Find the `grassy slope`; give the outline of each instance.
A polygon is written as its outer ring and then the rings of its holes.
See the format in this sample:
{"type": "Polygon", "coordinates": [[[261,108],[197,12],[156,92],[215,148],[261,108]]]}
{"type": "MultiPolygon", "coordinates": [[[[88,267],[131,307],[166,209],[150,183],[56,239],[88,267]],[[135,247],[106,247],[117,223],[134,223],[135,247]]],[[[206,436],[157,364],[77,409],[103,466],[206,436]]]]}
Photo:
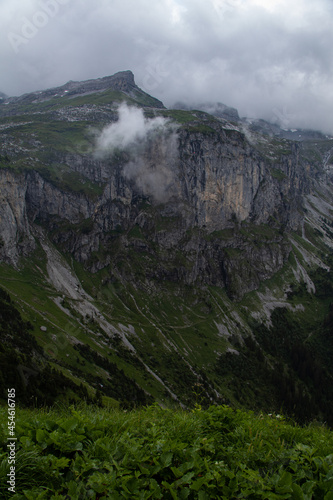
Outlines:
{"type": "Polygon", "coordinates": [[[212,407],[204,411],[197,405],[192,412],[163,410],[156,406],[128,412],[84,406],[35,411],[16,409],[16,494],[9,493],[6,488],[7,460],[6,438],[8,434],[6,408],[0,411],[1,450],[0,484],[2,498],[25,499],[63,499],[68,498],[115,499],[173,499],[182,498],[206,500],[239,498],[256,499],[297,499],[332,500],[333,496],[333,434],[324,427],[316,425],[301,428],[277,415],[256,415],[250,412],[236,411],[226,406],[212,407]]]}
{"type": "MultiPolygon", "coordinates": [[[[292,253],[289,263],[270,280],[264,282],[258,292],[247,294],[240,302],[231,302],[223,289],[208,287],[202,291],[166,282],[150,292],[117,282],[106,285],[102,284],[110,271],[106,269],[94,274],[88,273],[82,266],[74,262],[75,273],[107,320],[118,329],[122,325],[133,328],[133,334],[127,333],[128,338],[136,350],[137,356],[133,356],[115,337],[109,338],[94,319],[82,317],[76,310],[76,302],[66,297],[61,310],[53,301],[60,295],[46,280],[41,249],[41,255],[36,255],[35,265],[22,266],[19,272],[2,264],[1,283],[12,295],[25,319],[32,323],[38,343],[47,353],[49,361],[55,362],[62,372],[76,382],[83,381],[92,396],[99,386],[95,376],[101,377],[101,383],[108,378],[108,372],[100,366],[96,369],[96,361],[75,348],[74,343],[79,341],[110,362],[114,363],[158,401],[167,406],[173,404],[170,395],[160,383],[145,370],[140,360],[150,367],[187,406],[191,406],[194,392],[198,393],[204,404],[208,404],[210,396],[215,398],[213,388],[219,392],[223,401],[242,407],[279,411],[280,407],[299,418],[327,418],[324,401],[310,401],[317,389],[301,374],[298,366],[293,367],[289,354],[268,342],[274,333],[276,346],[286,337],[290,351],[301,343],[312,351],[311,370],[321,362],[326,370],[318,375],[320,381],[326,372],[331,381],[330,369],[322,351],[330,352],[322,322],[327,317],[333,294],[328,285],[333,283],[331,273],[323,272],[312,275],[318,290],[316,294],[308,293],[305,286],[295,279],[296,262],[292,253]],[[286,313],[287,309],[280,309],[270,330],[262,325],[266,320],[261,295],[272,301],[272,308],[288,306],[294,313],[286,313]],[[285,380],[294,387],[297,394],[305,392],[310,398],[305,401],[289,396],[295,403],[286,405],[285,380]],[[221,335],[218,328],[219,323],[228,327],[229,336],[221,335]],[[243,342],[252,332],[259,343],[243,342]],[[236,349],[240,355],[225,353],[228,348],[236,349]],[[278,379],[277,371],[281,369],[286,377],[278,379]],[[42,325],[47,326],[47,332],[39,331],[42,325]],[[304,411],[304,403],[311,408],[304,411]]],[[[299,261],[306,265],[297,253],[299,261]]]]}

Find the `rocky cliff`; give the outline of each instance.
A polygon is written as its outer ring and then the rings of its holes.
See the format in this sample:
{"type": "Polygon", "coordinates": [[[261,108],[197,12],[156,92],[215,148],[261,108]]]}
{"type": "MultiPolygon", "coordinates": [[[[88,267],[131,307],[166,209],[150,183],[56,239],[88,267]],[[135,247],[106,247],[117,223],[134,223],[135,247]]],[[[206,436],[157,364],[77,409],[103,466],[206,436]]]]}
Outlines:
{"type": "MultiPolygon", "coordinates": [[[[8,160],[2,163],[3,186],[2,191],[4,212],[1,220],[0,233],[4,244],[1,251],[2,259],[16,263],[20,254],[28,254],[35,247],[28,225],[38,221],[51,231],[53,240],[93,271],[109,265],[108,247],[113,244],[115,229],[124,233],[119,239],[122,246],[128,245],[128,231],[135,226],[141,230],[140,245],[147,249],[159,263],[153,267],[147,264],[147,276],[171,278],[169,268],[173,262],[172,279],[226,286],[237,296],[257,287],[265,279],[282,267],[288,257],[290,248],[284,234],[302,227],[302,197],[311,190],[312,181],[300,156],[298,143],[286,143],[287,151],[272,160],[247,140],[242,130],[202,112],[168,113],[164,118],[171,127],[167,127],[127,149],[96,154],[95,137],[91,136],[87,152],[73,152],[80,139],[79,134],[63,152],[62,134],[66,137],[68,128],[62,131],[62,124],[72,120],[73,112],[84,109],[87,122],[86,134],[92,117],[89,106],[84,104],[76,107],[55,108],[61,125],[55,135],[52,122],[52,142],[45,133],[44,142],[36,139],[41,130],[34,131],[34,122],[12,123],[8,121],[3,126],[4,141],[2,156],[8,160]],[[258,241],[262,238],[260,248],[246,237],[247,228],[258,232],[258,241]],[[177,252],[184,252],[186,265],[178,269],[174,259],[177,252]],[[97,261],[91,256],[101,246],[106,249],[106,257],[97,261]],[[268,224],[276,230],[261,238],[260,225],[268,224]],[[85,224],[84,233],[76,229],[85,224]],[[228,230],[228,238],[223,237],[224,230],[228,230]],[[20,174],[13,173],[19,167],[20,174]],[[27,132],[17,133],[22,128],[27,132]]],[[[106,85],[129,92],[135,87],[134,80],[125,72],[106,79],[66,85],[76,93],[100,92],[106,85]]],[[[117,113],[110,110],[111,122],[117,123],[117,113]]],[[[100,106],[100,114],[106,113],[106,107],[100,106]]],[[[53,90],[45,93],[54,96],[53,90]]]]}

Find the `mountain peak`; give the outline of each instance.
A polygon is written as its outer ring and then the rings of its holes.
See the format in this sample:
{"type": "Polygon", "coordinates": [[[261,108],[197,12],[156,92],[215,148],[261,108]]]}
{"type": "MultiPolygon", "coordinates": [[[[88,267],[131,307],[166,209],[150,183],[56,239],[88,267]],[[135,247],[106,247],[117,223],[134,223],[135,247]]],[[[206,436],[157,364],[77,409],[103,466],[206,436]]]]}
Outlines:
{"type": "Polygon", "coordinates": [[[118,84],[123,87],[124,85],[126,88],[126,90],[130,90],[131,88],[136,87],[135,81],[134,78],[134,74],[129,70],[125,70],[127,71],[122,71],[118,72],[110,77],[106,77],[104,78],[111,79],[114,85],[118,84]]]}
{"type": "MultiPolygon", "coordinates": [[[[129,70],[117,72],[113,75],[100,78],[81,81],[75,81],[71,80],[60,86],[39,91],[28,93],[18,97],[9,98],[10,104],[35,104],[49,100],[55,97],[62,97],[73,98],[106,91],[108,90],[121,92],[139,102],[144,106],[160,108],[164,108],[163,103],[157,99],[149,95],[136,85],[134,78],[134,74],[129,70]]],[[[0,102],[2,97],[0,93],[0,102]]]]}
{"type": "Polygon", "coordinates": [[[122,91],[128,93],[132,91],[133,89],[138,88],[135,83],[134,74],[129,70],[118,72],[116,74],[96,79],[92,79],[81,81],[70,81],[58,88],[52,90],[65,90],[68,92],[72,92],[83,93],[91,91],[101,91],[109,89],[122,91]]]}

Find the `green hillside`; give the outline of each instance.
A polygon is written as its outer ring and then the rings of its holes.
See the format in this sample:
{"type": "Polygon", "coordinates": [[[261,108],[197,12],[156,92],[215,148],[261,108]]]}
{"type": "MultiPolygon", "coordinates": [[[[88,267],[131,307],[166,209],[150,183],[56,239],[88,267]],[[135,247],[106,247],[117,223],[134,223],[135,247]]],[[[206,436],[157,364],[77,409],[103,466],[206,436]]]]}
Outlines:
{"type": "Polygon", "coordinates": [[[307,427],[300,427],[278,415],[237,411],[227,406],[211,407],[204,411],[197,403],[192,411],[173,411],[154,406],[128,412],[86,406],[34,411],[19,409],[16,416],[16,475],[15,494],[8,492],[6,481],[8,468],[6,464],[7,410],[2,408],[0,414],[2,447],[0,451],[0,489],[2,499],[100,499],[196,499],[203,500],[220,499],[277,500],[281,499],[306,500],[333,500],[333,434],[323,426],[314,424],[307,427]]]}

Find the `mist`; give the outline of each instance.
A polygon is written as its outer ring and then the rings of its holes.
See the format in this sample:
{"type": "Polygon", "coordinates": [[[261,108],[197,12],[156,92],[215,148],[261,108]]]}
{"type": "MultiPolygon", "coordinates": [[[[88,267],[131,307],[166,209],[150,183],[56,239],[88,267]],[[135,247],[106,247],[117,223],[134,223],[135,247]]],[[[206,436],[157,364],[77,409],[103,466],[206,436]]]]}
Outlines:
{"type": "Polygon", "coordinates": [[[111,75],[119,71],[130,69],[134,74],[138,86],[170,107],[179,100],[190,105],[196,102],[221,102],[238,110],[240,116],[275,121],[280,118],[290,127],[314,128],[333,133],[333,0],[214,0],[160,0],[154,3],[143,0],[100,0],[96,2],[76,0],[0,0],[0,91],[11,96],[61,85],[70,80],[79,81],[111,75]]]}
{"type": "Polygon", "coordinates": [[[169,121],[162,117],[157,117],[150,119],[145,117],[142,109],[135,107],[129,107],[125,102],[118,107],[118,121],[105,127],[97,140],[97,151],[104,155],[111,152],[116,149],[124,149],[130,147],[135,147],[137,148],[148,140],[148,138],[163,132],[166,128],[169,121]]]}
{"type": "Polygon", "coordinates": [[[166,203],[171,197],[176,195],[176,176],[178,152],[178,137],[174,124],[164,117],[146,118],[142,109],[122,103],[118,109],[118,121],[105,127],[96,138],[95,156],[105,159],[111,158],[115,151],[121,151],[126,153],[129,159],[123,168],[123,176],[133,182],[138,192],[143,195],[151,197],[156,203],[166,203]]]}

